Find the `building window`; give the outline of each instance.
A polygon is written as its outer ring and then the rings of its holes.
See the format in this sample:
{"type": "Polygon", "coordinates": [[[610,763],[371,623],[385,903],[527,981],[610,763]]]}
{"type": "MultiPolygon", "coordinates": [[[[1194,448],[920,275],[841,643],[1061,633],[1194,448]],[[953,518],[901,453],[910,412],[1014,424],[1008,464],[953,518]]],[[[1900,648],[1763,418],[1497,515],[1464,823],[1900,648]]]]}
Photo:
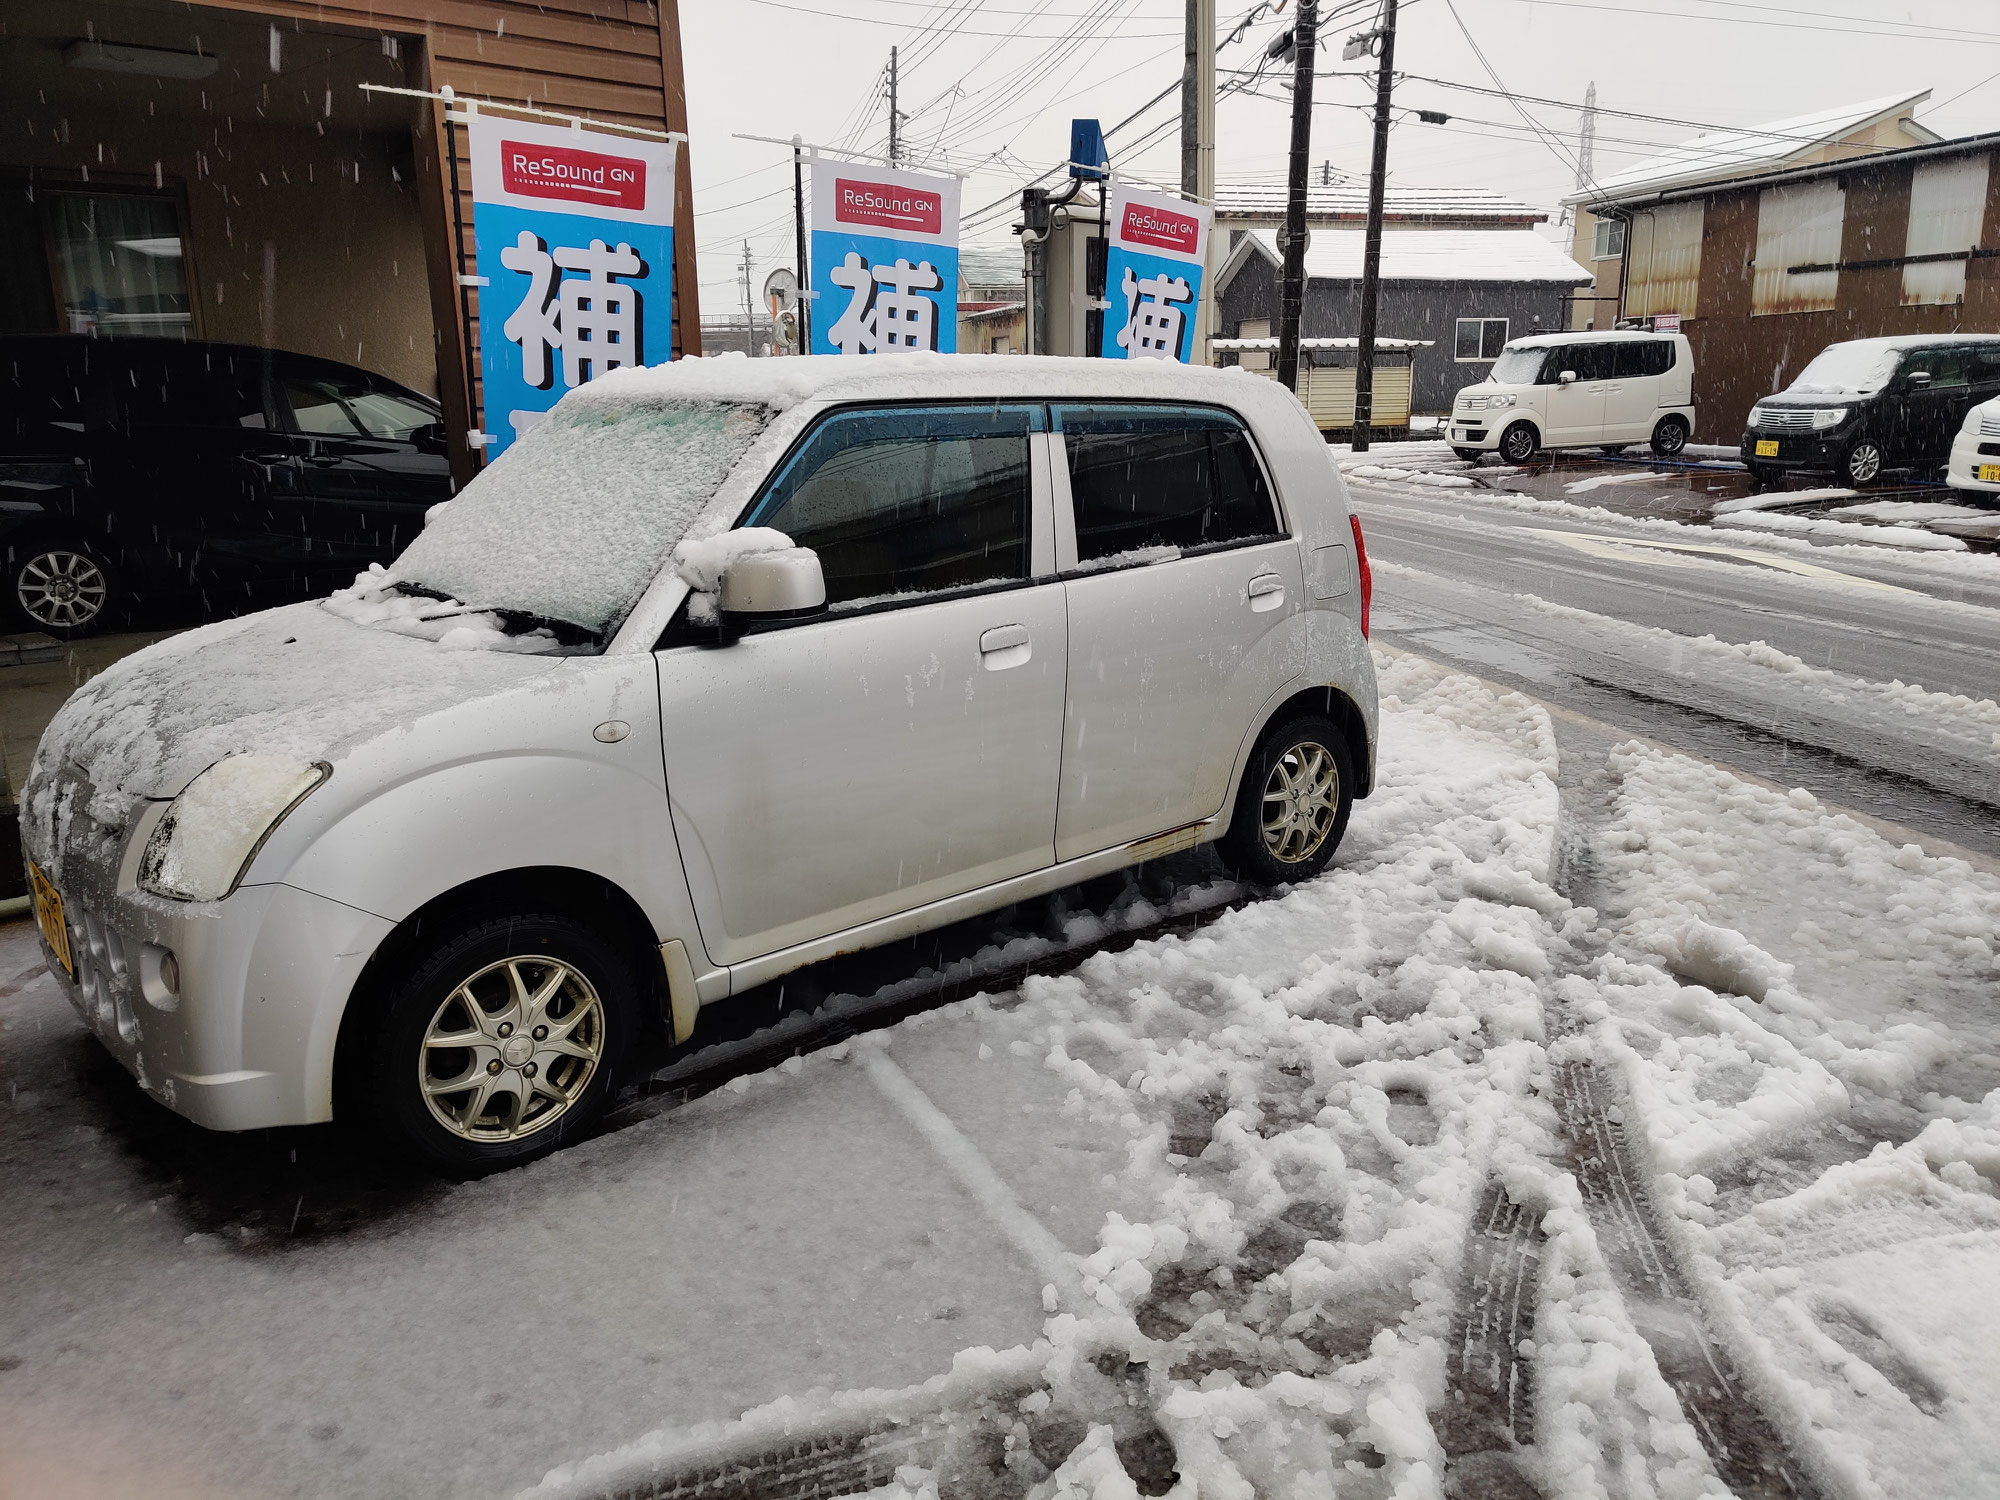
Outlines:
{"type": "Polygon", "coordinates": [[[59,296],[61,328],[69,333],[185,336],[193,327],[177,204],[169,197],[124,193],[89,193],[64,190],[49,194],[48,239],[59,296]]]}
{"type": "Polygon", "coordinates": [[[1600,217],[1594,221],[1593,259],[1608,259],[1622,257],[1625,248],[1626,224],[1623,219],[1600,217]]]}
{"type": "MultiPolygon", "coordinates": [[[[1917,167],[1912,176],[1905,254],[1912,256],[1967,251],[1977,246],[1987,196],[1989,157],[1981,156],[1926,164],[1917,167]]],[[[1907,264],[1902,268],[1902,304],[1907,305],[1956,304],[1964,302],[1967,263],[1965,259],[1907,264]]]]}
{"type": "Polygon", "coordinates": [[[1831,268],[1840,260],[1845,192],[1835,180],[1764,189],[1760,195],[1751,308],[1752,316],[1830,310],[1835,306],[1839,271],[1831,268]],[[1802,266],[1822,266],[1830,269],[1794,270],[1802,266]]]}
{"type": "Polygon", "coordinates": [[[1456,321],[1455,356],[1456,362],[1485,362],[1497,358],[1507,341],[1509,320],[1502,318],[1461,318],[1456,321]]]}

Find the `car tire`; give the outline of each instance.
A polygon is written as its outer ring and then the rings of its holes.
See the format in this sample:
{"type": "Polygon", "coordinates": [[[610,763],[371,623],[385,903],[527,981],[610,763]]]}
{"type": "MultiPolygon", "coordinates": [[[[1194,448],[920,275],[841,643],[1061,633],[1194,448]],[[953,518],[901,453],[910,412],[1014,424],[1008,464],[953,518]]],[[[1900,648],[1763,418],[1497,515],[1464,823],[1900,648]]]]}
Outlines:
{"type": "Polygon", "coordinates": [[[1874,483],[1882,474],[1884,463],[1884,456],[1878,444],[1868,439],[1860,439],[1849,446],[1841,460],[1840,473],[1845,482],[1858,488],[1874,483]]]}
{"type": "Polygon", "coordinates": [[[364,1043],[360,1100],[366,1124],[396,1152],[442,1175],[466,1179],[531,1161],[588,1136],[607,1108],[639,1030],[641,986],[625,947],[583,922],[558,913],[532,913],[471,919],[411,955],[390,983],[385,1006],[364,1043]]]}
{"type": "Polygon", "coordinates": [[[1516,422],[1505,429],[1499,439],[1498,450],[1503,461],[1511,465],[1523,464],[1533,457],[1539,446],[1539,441],[1533,426],[1526,422],[1516,422]]]}
{"type": "Polygon", "coordinates": [[[1661,419],[1655,426],[1650,441],[1651,452],[1658,457],[1675,457],[1685,449],[1689,436],[1689,428],[1685,419],[1677,415],[1669,415],[1661,419]]]}
{"type": "Polygon", "coordinates": [[[1471,463],[1477,463],[1483,456],[1483,450],[1473,448],[1457,447],[1452,450],[1457,458],[1464,462],[1471,463]]]}
{"type": "Polygon", "coordinates": [[[64,640],[86,637],[105,627],[123,604],[122,584],[115,567],[100,553],[83,543],[64,538],[27,542],[9,550],[6,579],[6,611],[11,628],[41,633],[64,640]]]}
{"type": "Polygon", "coordinates": [[[1325,715],[1305,714],[1288,719],[1266,732],[1249,758],[1238,791],[1230,828],[1219,846],[1224,861],[1240,878],[1262,887],[1306,881],[1320,874],[1331,860],[1345,832],[1352,808],[1354,777],[1345,738],[1325,715]]]}

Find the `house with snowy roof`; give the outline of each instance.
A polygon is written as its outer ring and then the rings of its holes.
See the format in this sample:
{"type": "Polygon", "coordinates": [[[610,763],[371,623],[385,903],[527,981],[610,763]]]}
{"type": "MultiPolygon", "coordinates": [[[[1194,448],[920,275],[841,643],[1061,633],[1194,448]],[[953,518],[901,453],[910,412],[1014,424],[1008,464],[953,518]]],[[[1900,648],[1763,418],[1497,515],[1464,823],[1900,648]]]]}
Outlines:
{"type": "Polygon", "coordinates": [[[1756,399],[1781,388],[1818,352],[1832,342],[1868,337],[2000,331],[2000,177],[1992,169],[2000,131],[1946,139],[1914,118],[1930,92],[1922,90],[1731,132],[1713,132],[1587,185],[1566,199],[1577,214],[1577,257],[1593,267],[1595,302],[1579,301],[1574,326],[1676,326],[1688,336],[1696,359],[1697,439],[1733,443],[1756,399]]]}
{"type": "MultiPolygon", "coordinates": [[[[1446,412],[1459,389],[1486,378],[1491,362],[1510,338],[1560,328],[1567,295],[1590,281],[1590,272],[1532,226],[1537,218],[1490,218],[1484,227],[1390,219],[1384,214],[1377,327],[1408,361],[1410,411],[1446,412]]],[[[1309,226],[1304,261],[1306,284],[1300,326],[1302,339],[1323,341],[1308,357],[1315,364],[1353,363],[1352,339],[1359,329],[1365,210],[1360,219],[1334,215],[1309,226]]],[[[1255,343],[1276,333],[1282,262],[1275,232],[1261,227],[1241,227],[1215,278],[1217,345],[1221,360],[1264,369],[1270,358],[1255,343]],[[1225,341],[1245,341],[1234,352],[1225,341]]],[[[1513,204],[1525,214],[1546,218],[1537,211],[1513,204]]]]}

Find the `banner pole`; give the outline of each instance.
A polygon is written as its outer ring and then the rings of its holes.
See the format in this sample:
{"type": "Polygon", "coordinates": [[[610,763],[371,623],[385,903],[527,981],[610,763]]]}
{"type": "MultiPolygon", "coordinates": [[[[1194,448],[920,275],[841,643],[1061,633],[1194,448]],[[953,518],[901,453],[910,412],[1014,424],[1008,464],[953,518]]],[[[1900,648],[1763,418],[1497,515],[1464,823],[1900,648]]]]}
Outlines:
{"type": "MultiPolygon", "coordinates": [[[[465,243],[460,174],[457,155],[452,91],[448,85],[439,92],[443,103],[452,200],[455,247],[454,280],[458,283],[467,407],[467,435],[483,434],[483,419],[474,393],[477,374],[474,364],[470,287],[465,269],[465,243]]],[[[473,446],[483,468],[485,444],[474,442],[473,446]]],[[[466,107],[469,116],[475,107],[469,100],[466,107]]]]}

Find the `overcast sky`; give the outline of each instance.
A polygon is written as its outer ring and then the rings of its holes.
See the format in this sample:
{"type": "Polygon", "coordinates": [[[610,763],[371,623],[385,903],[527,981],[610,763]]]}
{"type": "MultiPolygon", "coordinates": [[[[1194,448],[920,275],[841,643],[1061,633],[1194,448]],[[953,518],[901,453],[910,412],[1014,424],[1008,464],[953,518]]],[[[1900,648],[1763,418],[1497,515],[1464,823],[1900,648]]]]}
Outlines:
{"type": "MultiPolygon", "coordinates": [[[[756,285],[774,265],[792,263],[791,176],[785,149],[732,139],[740,131],[879,152],[886,149],[885,67],[891,45],[899,47],[906,148],[912,163],[964,171],[966,210],[1005,198],[1066,154],[1071,117],[1096,116],[1108,129],[1179,79],[1185,9],[1181,0],[681,0],[704,312],[741,308],[735,270],[749,239],[756,285]]],[[[2000,128],[2000,0],[1825,0],[1653,0],[1403,0],[1396,63],[1402,73],[1475,86],[1579,103],[1594,80],[1600,105],[1687,124],[1598,117],[1597,177],[1710,127],[1755,125],[1893,94],[1931,89],[1918,117],[1947,137],[2000,128]]],[[[1390,140],[1390,180],[1416,186],[1487,186],[1556,211],[1575,179],[1577,108],[1525,106],[1557,142],[1534,135],[1511,102],[1408,78],[1397,90],[1398,104],[1449,111],[1451,124],[1399,123],[1390,140]]],[[[1323,76],[1365,66],[1340,61],[1340,42],[1371,24],[1377,4],[1321,0],[1327,23],[1316,95],[1312,161],[1366,179],[1370,80],[1323,76]]],[[[1226,95],[1218,105],[1218,181],[1282,182],[1290,134],[1285,70],[1273,64],[1255,91],[1226,95]]],[[[1113,163],[1127,176],[1178,185],[1178,90],[1112,140],[1113,163]]],[[[1270,6],[1218,60],[1219,77],[1257,65],[1270,38],[1291,25],[1292,4],[1270,6]]],[[[1013,215],[998,212],[966,241],[1007,244],[1013,215]]],[[[1226,38],[1253,6],[1218,0],[1219,32],[1226,38]]]]}

